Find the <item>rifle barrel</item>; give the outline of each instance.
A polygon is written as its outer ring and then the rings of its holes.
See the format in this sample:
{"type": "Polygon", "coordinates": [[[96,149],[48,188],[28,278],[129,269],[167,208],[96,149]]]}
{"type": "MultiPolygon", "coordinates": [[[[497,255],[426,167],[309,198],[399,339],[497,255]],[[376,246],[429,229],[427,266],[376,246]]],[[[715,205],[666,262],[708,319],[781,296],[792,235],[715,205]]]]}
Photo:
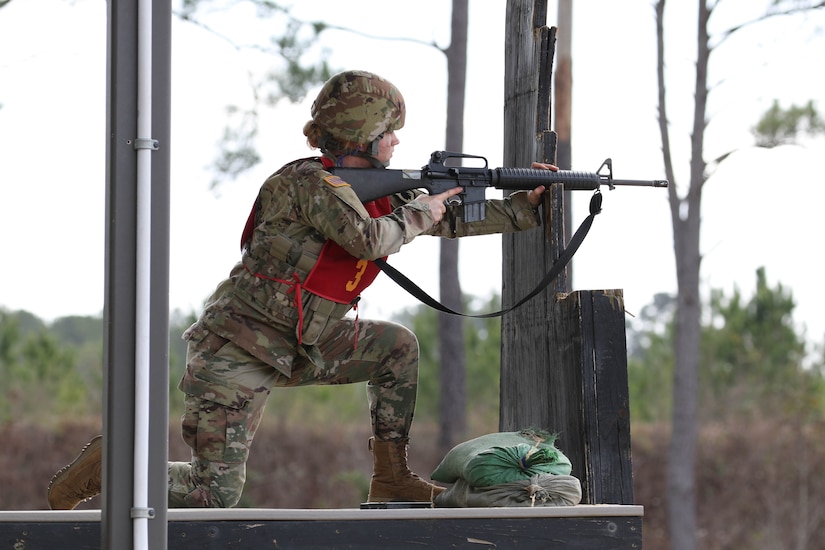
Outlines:
{"type": "Polygon", "coordinates": [[[668,187],[669,183],[667,180],[640,180],[618,179],[614,179],[608,182],[604,182],[607,184],[630,186],[636,186],[657,187],[664,188],[668,187]]]}

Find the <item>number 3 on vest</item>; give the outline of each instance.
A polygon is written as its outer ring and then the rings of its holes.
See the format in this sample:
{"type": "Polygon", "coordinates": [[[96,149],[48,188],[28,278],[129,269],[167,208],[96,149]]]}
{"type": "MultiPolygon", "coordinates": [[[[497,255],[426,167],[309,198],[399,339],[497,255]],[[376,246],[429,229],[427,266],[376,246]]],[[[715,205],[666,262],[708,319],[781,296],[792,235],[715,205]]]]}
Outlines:
{"type": "Polygon", "coordinates": [[[357,262],[356,266],[357,272],[353,280],[348,281],[346,284],[346,290],[351,292],[356,289],[361,279],[364,274],[368,264],[367,260],[362,259],[357,262]]]}

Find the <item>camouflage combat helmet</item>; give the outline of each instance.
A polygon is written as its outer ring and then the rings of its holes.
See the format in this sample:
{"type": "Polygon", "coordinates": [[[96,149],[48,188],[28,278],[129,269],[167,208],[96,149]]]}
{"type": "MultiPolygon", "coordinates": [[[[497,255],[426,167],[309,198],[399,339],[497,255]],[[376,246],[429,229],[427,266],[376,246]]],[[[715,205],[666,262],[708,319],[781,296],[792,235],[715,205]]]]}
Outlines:
{"type": "Polygon", "coordinates": [[[339,73],[330,78],[325,84],[314,101],[311,110],[312,120],[336,142],[341,143],[349,142],[360,145],[371,144],[385,133],[403,128],[405,118],[405,104],[400,91],[391,83],[378,75],[364,71],[351,70],[339,73]]]}

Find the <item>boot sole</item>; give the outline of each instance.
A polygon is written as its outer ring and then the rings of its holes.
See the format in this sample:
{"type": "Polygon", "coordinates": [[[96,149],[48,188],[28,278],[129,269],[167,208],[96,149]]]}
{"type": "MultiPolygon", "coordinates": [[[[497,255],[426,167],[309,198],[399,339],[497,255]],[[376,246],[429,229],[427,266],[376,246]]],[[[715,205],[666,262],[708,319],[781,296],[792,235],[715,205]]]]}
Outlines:
{"type": "Polygon", "coordinates": [[[47,499],[52,509],[51,502],[51,492],[55,484],[59,483],[65,479],[72,468],[83,458],[86,453],[94,452],[102,447],[102,435],[98,435],[93,438],[82,448],[80,452],[74,460],[56,472],[50,481],[47,490],[47,499]]]}

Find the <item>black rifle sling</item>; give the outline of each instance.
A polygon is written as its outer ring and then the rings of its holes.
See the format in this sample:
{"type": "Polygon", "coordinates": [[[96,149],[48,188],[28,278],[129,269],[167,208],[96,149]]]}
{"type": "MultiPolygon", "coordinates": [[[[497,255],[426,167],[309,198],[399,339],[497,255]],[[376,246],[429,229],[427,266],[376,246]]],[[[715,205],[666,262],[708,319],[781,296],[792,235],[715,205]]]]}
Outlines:
{"type": "Polygon", "coordinates": [[[578,228],[565,249],[551,267],[549,271],[533,290],[513,305],[505,309],[490,313],[474,315],[454,311],[433,298],[411,280],[382,259],[378,259],[374,261],[378,267],[400,286],[423,303],[441,312],[475,318],[489,318],[501,316],[517,308],[538,294],[546,287],[559,275],[578,249],[592,225],[595,216],[601,212],[602,194],[597,190],[592,197],[590,203],[590,213],[578,228]]]}

